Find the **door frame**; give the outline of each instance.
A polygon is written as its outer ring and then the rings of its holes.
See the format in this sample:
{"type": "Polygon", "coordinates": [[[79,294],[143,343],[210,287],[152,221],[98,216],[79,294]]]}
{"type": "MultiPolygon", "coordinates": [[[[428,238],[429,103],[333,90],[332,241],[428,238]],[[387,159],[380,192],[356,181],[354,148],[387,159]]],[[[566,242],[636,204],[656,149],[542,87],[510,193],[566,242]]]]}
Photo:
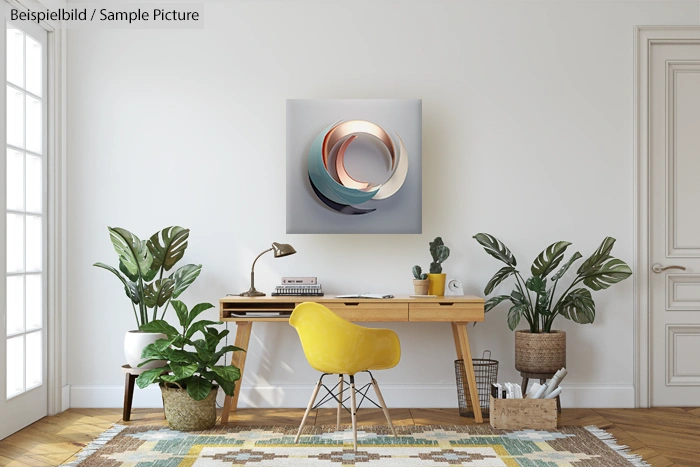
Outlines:
{"type": "Polygon", "coordinates": [[[649,120],[649,54],[651,46],[655,44],[676,44],[683,43],[700,44],[700,26],[636,26],[635,31],[634,50],[634,104],[635,108],[634,143],[635,162],[634,167],[634,222],[635,226],[634,237],[634,340],[634,371],[635,407],[651,407],[651,341],[650,331],[651,309],[650,269],[651,265],[650,250],[650,193],[649,120]]]}
{"type": "MultiPolygon", "coordinates": [[[[47,148],[47,191],[46,195],[47,249],[46,277],[47,289],[47,321],[46,325],[47,343],[46,347],[47,380],[47,415],[53,415],[69,409],[69,394],[67,388],[66,361],[66,262],[65,255],[67,251],[66,240],[66,131],[65,123],[66,108],[66,32],[61,22],[51,21],[44,21],[38,24],[47,32],[47,116],[48,123],[47,148]]],[[[9,8],[34,11],[45,11],[52,7],[43,0],[0,0],[5,2],[9,8]]]]}

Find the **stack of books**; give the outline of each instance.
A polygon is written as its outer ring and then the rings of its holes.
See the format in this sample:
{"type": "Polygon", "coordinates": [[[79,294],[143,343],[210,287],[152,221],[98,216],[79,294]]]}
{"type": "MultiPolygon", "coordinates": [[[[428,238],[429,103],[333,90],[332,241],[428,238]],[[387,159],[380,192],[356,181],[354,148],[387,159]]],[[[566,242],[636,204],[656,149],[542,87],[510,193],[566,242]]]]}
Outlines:
{"type": "Polygon", "coordinates": [[[324,296],[324,293],[321,284],[317,284],[317,277],[282,277],[282,284],[276,287],[275,291],[270,295],[275,296],[306,296],[319,297],[324,296]]]}

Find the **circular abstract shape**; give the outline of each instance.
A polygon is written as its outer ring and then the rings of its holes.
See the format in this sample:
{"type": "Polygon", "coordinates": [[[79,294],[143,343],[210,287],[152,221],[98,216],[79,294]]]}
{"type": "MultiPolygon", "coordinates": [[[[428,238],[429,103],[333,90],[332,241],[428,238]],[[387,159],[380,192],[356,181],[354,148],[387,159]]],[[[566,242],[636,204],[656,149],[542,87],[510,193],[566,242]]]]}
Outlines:
{"type": "Polygon", "coordinates": [[[315,194],[326,206],[340,213],[354,215],[370,213],[377,209],[362,209],[352,206],[372,200],[383,200],[396,194],[406,181],[409,164],[407,152],[400,135],[396,134],[399,144],[398,152],[394,141],[384,129],[371,122],[359,120],[340,121],[326,127],[314,140],[308,153],[308,168],[309,180],[315,194]],[[344,165],[345,153],[349,145],[357,138],[358,134],[367,134],[379,140],[387,149],[391,158],[392,174],[386,182],[376,185],[355,179],[349,175],[344,165]],[[333,178],[328,169],[328,163],[331,151],[339,143],[341,143],[337,153],[335,166],[338,179],[333,178]]]}

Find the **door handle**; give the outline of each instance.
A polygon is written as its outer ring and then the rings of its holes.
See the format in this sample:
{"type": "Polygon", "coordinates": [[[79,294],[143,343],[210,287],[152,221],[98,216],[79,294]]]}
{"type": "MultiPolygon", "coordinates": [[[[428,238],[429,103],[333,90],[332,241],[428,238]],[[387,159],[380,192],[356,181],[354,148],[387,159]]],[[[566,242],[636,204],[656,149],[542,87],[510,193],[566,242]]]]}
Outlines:
{"type": "Polygon", "coordinates": [[[678,265],[671,265],[664,267],[663,268],[661,264],[657,263],[654,263],[651,270],[657,274],[670,269],[677,269],[685,271],[686,267],[678,265]]]}

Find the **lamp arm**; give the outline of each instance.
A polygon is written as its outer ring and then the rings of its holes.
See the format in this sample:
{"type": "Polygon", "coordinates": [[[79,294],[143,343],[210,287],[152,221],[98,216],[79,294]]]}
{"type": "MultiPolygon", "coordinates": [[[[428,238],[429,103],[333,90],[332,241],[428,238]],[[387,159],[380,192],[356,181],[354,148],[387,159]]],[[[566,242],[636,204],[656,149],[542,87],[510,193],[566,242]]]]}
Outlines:
{"type": "Polygon", "coordinates": [[[258,259],[264,254],[273,250],[273,248],[271,248],[264,251],[257,256],[254,261],[251,268],[251,275],[254,271],[254,267],[258,259]]]}

